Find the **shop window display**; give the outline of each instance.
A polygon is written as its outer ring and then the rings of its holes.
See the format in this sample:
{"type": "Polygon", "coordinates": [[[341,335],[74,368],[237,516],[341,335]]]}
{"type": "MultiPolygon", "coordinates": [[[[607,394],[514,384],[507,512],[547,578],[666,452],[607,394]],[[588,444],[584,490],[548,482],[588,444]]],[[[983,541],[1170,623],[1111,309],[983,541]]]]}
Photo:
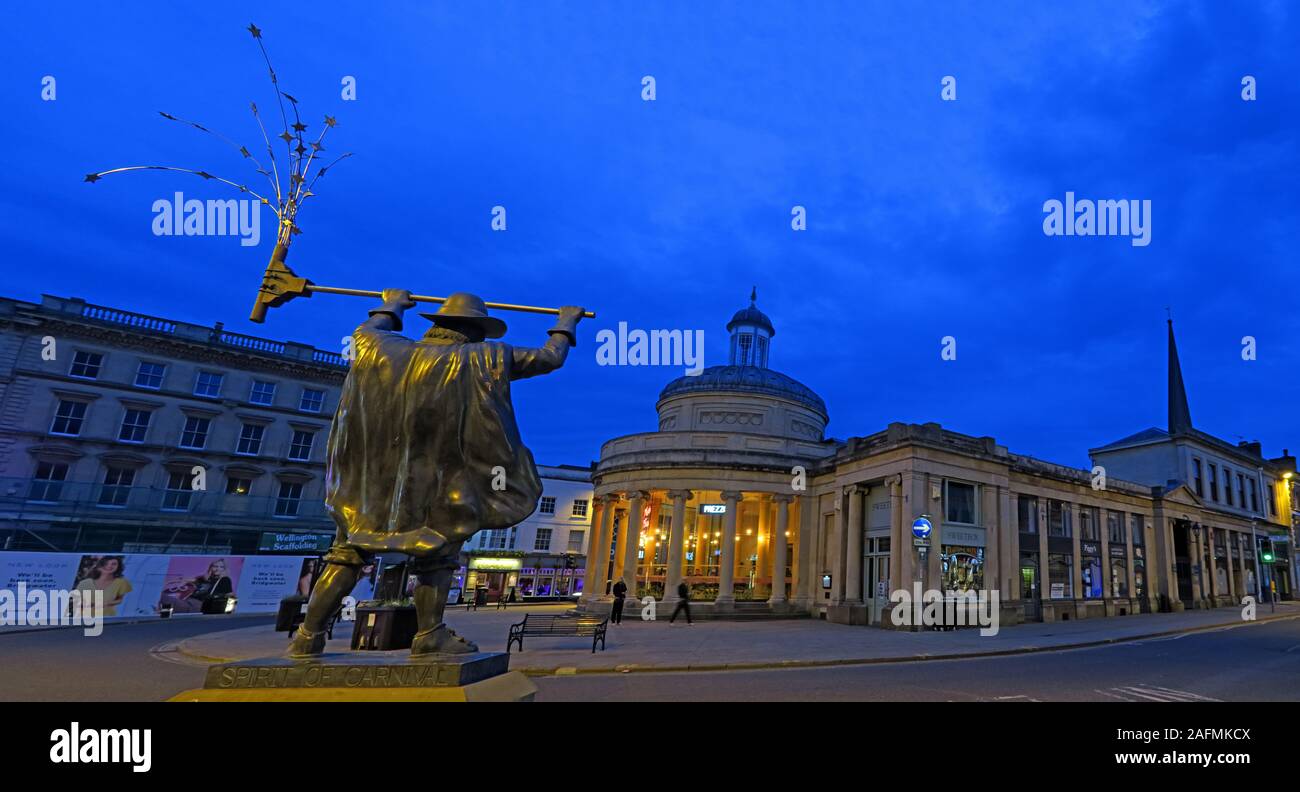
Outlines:
{"type": "Polygon", "coordinates": [[[983,589],[984,579],[984,548],[969,546],[952,546],[946,545],[942,547],[941,566],[945,591],[954,592],[977,591],[983,589]]]}
{"type": "Polygon", "coordinates": [[[1048,572],[1050,584],[1050,590],[1049,595],[1051,599],[1073,599],[1073,559],[1071,554],[1057,554],[1048,555],[1048,572]]]}

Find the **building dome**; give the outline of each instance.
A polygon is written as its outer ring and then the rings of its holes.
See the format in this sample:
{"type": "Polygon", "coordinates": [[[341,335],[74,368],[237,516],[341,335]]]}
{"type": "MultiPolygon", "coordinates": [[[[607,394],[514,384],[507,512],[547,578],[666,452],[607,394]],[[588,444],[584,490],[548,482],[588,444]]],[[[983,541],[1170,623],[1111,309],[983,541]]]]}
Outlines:
{"type": "Polygon", "coordinates": [[[768,338],[775,335],[774,327],[768,317],[751,302],[751,305],[737,311],[725,328],[730,332],[739,326],[747,326],[766,329],[768,338]]]}
{"type": "Polygon", "coordinates": [[[773,396],[797,403],[815,412],[825,420],[829,416],[825,403],[813,390],[794,379],[775,370],[753,366],[725,365],[706,368],[700,374],[682,376],[668,383],[660,393],[659,402],[678,396],[706,392],[716,393],[721,392],[773,396]]]}

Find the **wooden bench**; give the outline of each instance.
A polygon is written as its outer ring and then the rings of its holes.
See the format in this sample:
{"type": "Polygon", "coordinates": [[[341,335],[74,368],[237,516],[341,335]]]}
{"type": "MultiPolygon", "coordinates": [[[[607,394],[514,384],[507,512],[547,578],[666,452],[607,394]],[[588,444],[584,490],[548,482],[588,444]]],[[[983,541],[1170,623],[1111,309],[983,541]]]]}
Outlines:
{"type": "Polygon", "coordinates": [[[592,637],[592,654],[596,651],[597,642],[604,652],[608,618],[601,620],[586,617],[542,616],[526,614],[522,622],[510,626],[507,647],[508,655],[513,644],[518,642],[518,648],[523,651],[523,637],[592,637]]]}

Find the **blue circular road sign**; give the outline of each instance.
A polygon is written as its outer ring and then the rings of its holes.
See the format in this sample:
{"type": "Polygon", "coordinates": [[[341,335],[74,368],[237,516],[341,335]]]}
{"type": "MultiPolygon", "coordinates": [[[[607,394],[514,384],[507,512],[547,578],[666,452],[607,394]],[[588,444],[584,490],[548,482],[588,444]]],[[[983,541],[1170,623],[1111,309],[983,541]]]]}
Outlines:
{"type": "Polygon", "coordinates": [[[912,525],[912,532],[915,537],[919,539],[927,539],[931,534],[933,527],[929,519],[923,516],[917,518],[912,525]]]}

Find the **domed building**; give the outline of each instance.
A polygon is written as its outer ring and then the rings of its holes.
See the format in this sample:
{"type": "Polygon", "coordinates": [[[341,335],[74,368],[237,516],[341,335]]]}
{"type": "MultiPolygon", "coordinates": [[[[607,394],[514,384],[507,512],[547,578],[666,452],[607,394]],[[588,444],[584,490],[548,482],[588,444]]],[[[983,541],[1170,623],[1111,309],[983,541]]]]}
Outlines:
{"type": "Polygon", "coordinates": [[[768,366],[776,328],[751,295],[750,305],[737,312],[726,326],[730,336],[729,363],[670,381],[658,395],[658,431],[616,437],[604,444],[594,474],[596,500],[585,599],[589,606],[607,591],[607,581],[625,579],[630,591],[675,603],[679,583],[686,582],[694,599],[722,610],[753,608],[788,610],[792,599],[800,600],[798,566],[803,504],[800,495],[810,468],[833,454],[837,445],[823,438],[829,415],[825,403],[811,388],[768,366]]]}
{"type": "Polygon", "coordinates": [[[935,424],[890,423],[881,431],[840,441],[825,438],[829,411],[815,391],[770,366],[776,329],[752,298],[729,322],[729,363],[670,381],[657,397],[658,431],[619,436],[604,443],[593,472],[595,505],[580,607],[597,612],[609,610],[612,585],[621,579],[632,596],[674,604],[685,581],[695,612],[710,616],[813,616],[840,623],[916,628],[908,598],[913,591],[939,592],[945,597],[984,595],[1002,625],[1232,606],[1245,596],[1289,598],[1300,577],[1289,555],[1297,539],[1290,519],[1300,513],[1295,456],[1265,457],[1258,442],[1229,442],[1193,428],[1171,325],[1168,340],[1168,429],[1152,428],[1091,450],[1091,468],[1073,468],[1014,453],[990,437],[957,433],[935,424]]]}

